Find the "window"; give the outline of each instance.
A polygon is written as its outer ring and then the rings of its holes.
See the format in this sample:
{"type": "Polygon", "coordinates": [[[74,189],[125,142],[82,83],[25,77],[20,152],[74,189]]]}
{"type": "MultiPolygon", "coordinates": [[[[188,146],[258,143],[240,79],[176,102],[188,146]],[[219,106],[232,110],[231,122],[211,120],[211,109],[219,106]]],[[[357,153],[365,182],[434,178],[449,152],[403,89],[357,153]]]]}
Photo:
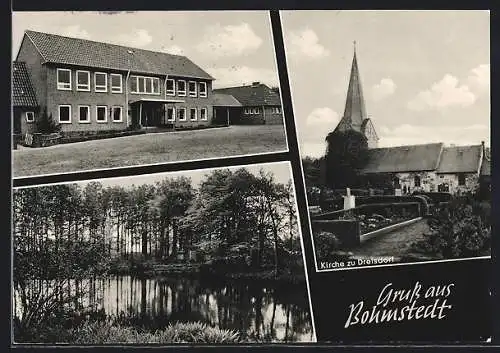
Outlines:
{"type": "Polygon", "coordinates": [[[79,113],[79,123],[90,123],[90,107],[88,106],[79,106],[78,115],[79,113]]]}
{"type": "Polygon", "coordinates": [[[197,109],[195,108],[190,108],[190,120],[192,121],[196,121],[197,119],[197,109]]]}
{"type": "Polygon", "coordinates": [[[28,112],[24,113],[26,114],[26,122],[30,123],[34,122],[34,112],[28,112]]]}
{"type": "Polygon", "coordinates": [[[105,106],[96,106],[96,121],[101,123],[103,122],[107,122],[107,107],[105,106]]]}
{"type": "Polygon", "coordinates": [[[273,109],[273,113],[278,114],[282,113],[281,112],[281,111],[280,107],[274,107],[273,109]]]}
{"type": "Polygon", "coordinates": [[[71,70],[67,69],[57,69],[57,89],[60,90],[71,90],[71,70]]]}
{"type": "Polygon", "coordinates": [[[77,91],[90,91],[90,72],[88,71],[78,71],[76,72],[77,78],[77,91]]]}
{"type": "Polygon", "coordinates": [[[69,105],[60,105],[59,108],[59,123],[71,123],[71,106],[69,105]]]}
{"type": "Polygon", "coordinates": [[[177,81],[177,90],[178,96],[186,96],[186,81],[182,80],[178,80],[180,81],[177,81]]]}
{"type": "Polygon", "coordinates": [[[462,186],[466,184],[466,181],[465,174],[461,173],[459,174],[458,175],[458,183],[461,187],[462,186]]]}
{"type": "Polygon", "coordinates": [[[171,96],[175,96],[175,80],[173,79],[167,79],[166,84],[166,94],[171,96]]]}
{"type": "Polygon", "coordinates": [[[189,92],[189,96],[192,97],[197,97],[197,86],[196,82],[193,81],[189,81],[189,86],[188,84],[189,92]]]}
{"type": "Polygon", "coordinates": [[[120,106],[113,106],[112,109],[112,121],[115,122],[122,122],[122,107],[120,106]]]}
{"type": "Polygon", "coordinates": [[[414,178],[414,187],[420,187],[421,185],[421,179],[419,175],[415,175],[414,178]]]}
{"type": "Polygon", "coordinates": [[[208,119],[207,108],[201,108],[200,111],[200,120],[205,121],[209,120],[208,119]]]}
{"type": "Polygon", "coordinates": [[[131,89],[131,93],[152,94],[160,94],[159,85],[159,78],[150,77],[136,76],[131,76],[131,82],[132,80],[131,89]]]}
{"type": "Polygon", "coordinates": [[[107,92],[107,73],[97,72],[94,74],[95,92],[107,92]]]}
{"type": "Polygon", "coordinates": [[[206,82],[200,82],[199,85],[199,97],[207,97],[207,86],[206,82]]]}
{"type": "Polygon", "coordinates": [[[177,120],[182,121],[186,121],[186,108],[179,108],[178,113],[178,117],[179,119],[177,120]]]}
{"type": "Polygon", "coordinates": [[[110,75],[111,83],[111,92],[114,93],[122,93],[123,89],[122,88],[122,75],[120,74],[112,74],[110,75]]]}
{"type": "Polygon", "coordinates": [[[169,122],[175,121],[175,108],[173,107],[168,107],[167,110],[167,121],[171,121],[169,122]]]}
{"type": "Polygon", "coordinates": [[[259,108],[245,108],[245,114],[253,115],[258,114],[259,114],[259,108]]]}

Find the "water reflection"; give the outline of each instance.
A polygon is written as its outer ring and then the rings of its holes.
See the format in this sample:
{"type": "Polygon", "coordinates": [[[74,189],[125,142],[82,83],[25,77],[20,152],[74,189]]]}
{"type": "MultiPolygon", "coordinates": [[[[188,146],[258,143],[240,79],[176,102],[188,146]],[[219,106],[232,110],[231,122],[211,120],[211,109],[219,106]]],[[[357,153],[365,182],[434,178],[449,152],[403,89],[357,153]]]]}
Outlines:
{"type": "Polygon", "coordinates": [[[249,336],[267,340],[287,342],[312,341],[313,337],[305,286],[284,286],[272,288],[253,281],[222,281],[180,278],[164,278],[144,279],[127,276],[81,281],[72,281],[68,289],[72,293],[85,292],[79,303],[85,306],[92,306],[111,319],[116,319],[121,323],[149,329],[161,329],[174,322],[200,321],[224,329],[235,329],[249,336]]]}

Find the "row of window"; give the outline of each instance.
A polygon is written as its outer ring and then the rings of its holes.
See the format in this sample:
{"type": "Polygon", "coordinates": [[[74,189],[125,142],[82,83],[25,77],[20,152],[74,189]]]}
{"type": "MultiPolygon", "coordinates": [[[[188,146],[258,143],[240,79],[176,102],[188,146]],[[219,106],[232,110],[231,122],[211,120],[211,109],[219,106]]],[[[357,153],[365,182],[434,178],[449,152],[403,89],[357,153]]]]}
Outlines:
{"type": "Polygon", "coordinates": [[[166,84],[166,94],[170,96],[174,96],[176,95],[181,97],[187,94],[191,97],[207,97],[207,86],[206,82],[202,82],[190,81],[186,82],[185,80],[181,80],[167,79],[166,84]]]}
{"type": "MultiPolygon", "coordinates": [[[[248,115],[256,115],[261,113],[261,109],[259,107],[255,107],[253,108],[246,108],[244,109],[244,113],[248,115]]],[[[278,114],[282,113],[280,107],[270,107],[271,113],[278,114]]]]}
{"type": "MultiPolygon", "coordinates": [[[[186,116],[187,109],[184,107],[177,108],[173,107],[168,107],[166,112],[167,112],[167,122],[180,121],[187,121],[187,114],[186,116]]],[[[205,107],[197,109],[198,108],[189,108],[189,120],[194,121],[198,120],[198,110],[199,112],[199,120],[204,121],[208,121],[208,109],[205,107]]]]}
{"type": "MultiPolygon", "coordinates": [[[[201,82],[181,80],[167,79],[166,84],[166,93],[170,96],[184,96],[189,95],[189,97],[207,97],[207,86],[206,82],[201,82]]],[[[111,93],[123,93],[123,78],[122,74],[109,73],[109,84],[108,81],[108,74],[103,72],[94,72],[94,92],[98,92],[107,93],[109,88],[111,93]]],[[[157,77],[149,77],[145,76],[131,75],[129,79],[130,81],[131,93],[142,94],[149,94],[160,95],[160,79],[157,77]]],[[[57,90],[72,90],[72,73],[70,69],[63,69],[57,68],[57,90]]],[[[91,92],[90,71],[76,70],[76,90],[91,92]]]]}
{"type": "MultiPolygon", "coordinates": [[[[95,106],[95,121],[99,123],[108,123],[108,113],[110,122],[120,123],[123,122],[123,106],[113,106],[108,109],[108,106],[101,105],[95,106]]],[[[169,107],[167,109],[167,121],[187,121],[187,108],[183,107],[179,108],[169,107]]],[[[63,124],[68,123],[72,123],[71,105],[59,105],[58,110],[58,121],[63,124]]],[[[200,121],[208,121],[208,109],[205,107],[199,109],[195,108],[189,108],[189,120],[194,121],[198,121],[198,111],[200,121]]],[[[90,106],[86,105],[78,105],[78,123],[90,123],[91,121],[90,106]]],[[[26,118],[27,122],[34,122],[34,116],[33,112],[26,112],[26,118]]]]}
{"type": "MultiPolygon", "coordinates": [[[[110,107],[103,105],[99,105],[95,107],[95,121],[99,123],[108,123],[108,116],[110,121],[117,123],[123,122],[123,106],[114,106],[110,107]]],[[[59,123],[64,124],[72,124],[72,112],[72,105],[58,105],[58,119],[59,123]]],[[[78,105],[78,123],[91,123],[91,111],[90,106],[86,105],[78,105]]]]}

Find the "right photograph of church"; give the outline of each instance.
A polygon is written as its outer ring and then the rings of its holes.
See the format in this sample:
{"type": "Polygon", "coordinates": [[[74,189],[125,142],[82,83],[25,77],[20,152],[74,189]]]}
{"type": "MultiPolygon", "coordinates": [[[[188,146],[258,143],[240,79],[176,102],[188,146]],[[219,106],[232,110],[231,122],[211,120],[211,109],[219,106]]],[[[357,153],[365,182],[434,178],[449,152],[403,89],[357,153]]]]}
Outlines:
{"type": "Polygon", "coordinates": [[[490,135],[490,11],[340,11],[281,11],[281,18],[294,113],[306,188],[316,271],[342,270],[362,267],[491,257],[491,160],[490,135]]]}

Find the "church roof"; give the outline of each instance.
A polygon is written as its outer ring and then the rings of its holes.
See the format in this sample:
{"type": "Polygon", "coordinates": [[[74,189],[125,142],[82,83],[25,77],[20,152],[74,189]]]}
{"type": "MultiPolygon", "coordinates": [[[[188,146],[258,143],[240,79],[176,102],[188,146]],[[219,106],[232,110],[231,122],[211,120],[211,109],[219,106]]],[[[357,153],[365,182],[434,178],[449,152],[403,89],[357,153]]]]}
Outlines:
{"type": "Polygon", "coordinates": [[[415,171],[430,171],[438,169],[443,143],[430,143],[428,144],[402,146],[381,148],[377,148],[368,150],[368,162],[362,172],[366,174],[373,173],[410,172],[415,171]]]}
{"type": "Polygon", "coordinates": [[[356,51],[354,50],[350,76],[346,99],[344,114],[337,127],[338,130],[352,129],[361,132],[363,122],[367,117],[364,98],[357,60],[356,51]]]}
{"type": "Polygon", "coordinates": [[[436,173],[469,173],[478,172],[481,163],[482,145],[471,145],[469,146],[457,146],[445,147],[442,152],[441,160],[436,173]]]}

